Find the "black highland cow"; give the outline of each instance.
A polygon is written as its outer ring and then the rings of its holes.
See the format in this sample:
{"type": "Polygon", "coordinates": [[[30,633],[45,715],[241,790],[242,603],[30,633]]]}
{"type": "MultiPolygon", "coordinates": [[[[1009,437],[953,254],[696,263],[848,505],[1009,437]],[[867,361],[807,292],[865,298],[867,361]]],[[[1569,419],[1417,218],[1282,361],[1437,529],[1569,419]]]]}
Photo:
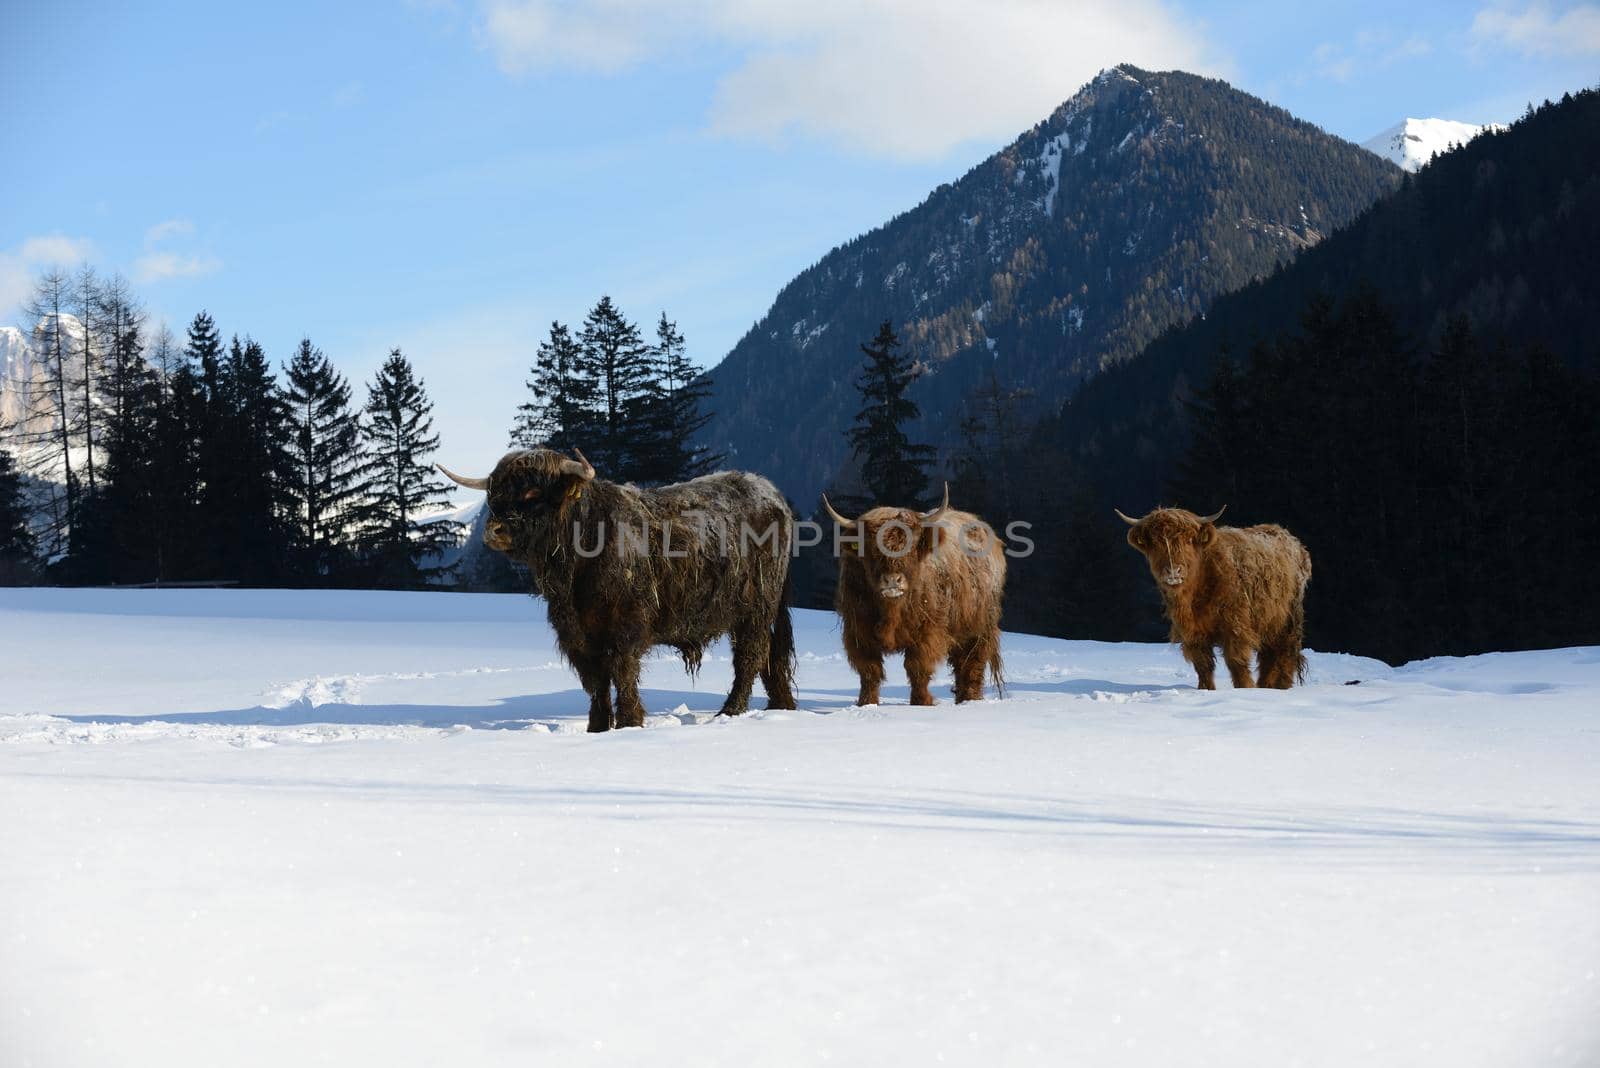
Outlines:
{"type": "Polygon", "coordinates": [[[576,670],[589,697],[589,731],[643,725],[644,711],[638,691],[641,658],[653,645],[676,647],[690,672],[697,670],[705,647],[725,634],[731,637],[735,680],[721,711],[732,716],[745,712],[758,674],[767,693],[769,708],[793,709],[794,644],[788,606],[793,517],[783,497],[769,481],[745,472],[723,472],[652,490],[601,480],[580,451],[574,460],[547,448],[508,452],[487,478],[465,478],[440,467],[456,484],[488,492],[485,544],[527,564],[543,598],[562,653],[576,670]]]}

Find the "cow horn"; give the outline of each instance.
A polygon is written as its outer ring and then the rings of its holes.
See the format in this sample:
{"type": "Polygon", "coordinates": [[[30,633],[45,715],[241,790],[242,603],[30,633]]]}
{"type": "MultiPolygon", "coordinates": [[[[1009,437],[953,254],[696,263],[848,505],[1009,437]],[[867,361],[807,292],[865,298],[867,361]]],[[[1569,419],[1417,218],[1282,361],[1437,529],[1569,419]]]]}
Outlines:
{"type": "Polygon", "coordinates": [[[855,520],[847,518],[835,510],[824,493],[822,496],[822,503],[824,508],[836,524],[846,527],[854,526],[855,520]]]}
{"type": "Polygon", "coordinates": [[[471,489],[487,491],[489,487],[489,480],[485,478],[468,478],[457,474],[440,464],[436,464],[439,470],[458,485],[471,489]]]}
{"type": "Polygon", "coordinates": [[[1226,511],[1227,505],[1224,505],[1221,509],[1209,516],[1201,517],[1201,522],[1207,524],[1214,524],[1223,514],[1226,511]]]}
{"type": "Polygon", "coordinates": [[[924,514],[923,519],[926,521],[936,521],[950,508],[949,491],[947,480],[944,484],[943,500],[940,506],[924,514]]]}
{"type": "Polygon", "coordinates": [[[1115,513],[1127,524],[1130,526],[1137,526],[1140,521],[1130,517],[1123,513],[1118,509],[1114,509],[1115,513]]]}
{"type": "Polygon", "coordinates": [[[576,460],[564,459],[561,466],[562,473],[575,475],[585,481],[593,480],[596,474],[595,470],[580,450],[574,446],[572,451],[577,458],[576,460]]]}

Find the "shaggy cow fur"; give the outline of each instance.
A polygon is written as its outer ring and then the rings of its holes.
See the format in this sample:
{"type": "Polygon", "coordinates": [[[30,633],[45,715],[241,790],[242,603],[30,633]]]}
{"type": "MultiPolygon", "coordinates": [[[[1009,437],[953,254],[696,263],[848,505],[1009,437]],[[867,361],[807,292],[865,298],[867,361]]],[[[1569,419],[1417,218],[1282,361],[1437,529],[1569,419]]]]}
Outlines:
{"type": "Polygon", "coordinates": [[[1171,625],[1171,640],[1180,643],[1185,657],[1195,668],[1200,689],[1214,689],[1215,647],[1220,647],[1234,686],[1288,688],[1304,678],[1306,663],[1302,652],[1305,591],[1311,577],[1311,558],[1304,546],[1284,528],[1270,524],[1239,528],[1215,526],[1218,515],[1204,518],[1180,508],[1158,508],[1139,520],[1117,513],[1129,525],[1128,542],[1146,557],[1164,601],[1165,613],[1171,625]],[[1250,679],[1251,654],[1257,655],[1257,681],[1250,679]]]}
{"type": "Polygon", "coordinates": [[[745,712],[758,674],[772,708],[793,709],[794,645],[788,603],[793,518],[783,497],[768,480],[744,472],[723,472],[653,490],[596,479],[591,466],[547,449],[507,453],[487,480],[489,514],[484,543],[526,563],[543,598],[562,653],[577,672],[590,699],[589,731],[643,725],[644,713],[638,690],[641,657],[655,644],[675,647],[691,673],[697,670],[705,647],[725,634],[732,638],[734,682],[721,711],[732,716],[745,712]]]}
{"type": "Polygon", "coordinates": [[[843,527],[835,608],[843,620],[843,641],[848,660],[860,677],[859,705],[878,704],[886,654],[903,653],[913,706],[935,704],[928,687],[937,665],[947,658],[953,670],[956,702],[982,699],[986,668],[998,690],[1003,687],[999,621],[1007,566],[1002,543],[989,526],[971,514],[945,508],[926,515],[912,510],[883,507],[870,510],[853,523],[828,509],[843,527]],[[973,552],[962,551],[962,538],[973,552]]]}

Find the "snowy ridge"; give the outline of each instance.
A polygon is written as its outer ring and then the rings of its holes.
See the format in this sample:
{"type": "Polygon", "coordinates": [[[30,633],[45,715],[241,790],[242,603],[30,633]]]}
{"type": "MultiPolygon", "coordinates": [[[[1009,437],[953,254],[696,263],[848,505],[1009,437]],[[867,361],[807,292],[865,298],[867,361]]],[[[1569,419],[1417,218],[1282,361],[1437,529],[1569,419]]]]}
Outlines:
{"type": "Polygon", "coordinates": [[[1478,125],[1440,118],[1406,118],[1400,123],[1362,142],[1361,147],[1390,160],[1408,171],[1415,173],[1435,156],[1455,146],[1465,144],[1481,133],[1505,128],[1497,124],[1478,125]]]}

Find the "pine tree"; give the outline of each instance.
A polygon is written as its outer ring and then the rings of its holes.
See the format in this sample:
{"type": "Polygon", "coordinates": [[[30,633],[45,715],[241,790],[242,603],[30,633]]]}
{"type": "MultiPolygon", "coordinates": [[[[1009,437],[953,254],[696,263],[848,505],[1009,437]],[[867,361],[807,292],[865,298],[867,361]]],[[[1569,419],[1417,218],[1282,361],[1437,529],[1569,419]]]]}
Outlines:
{"type": "Polygon", "coordinates": [[[713,471],[723,458],[695,441],[712,417],[702,406],[710,391],[710,383],[687,358],[685,338],[663,311],[656,326],[656,342],[651,351],[651,369],[640,418],[641,432],[638,436],[645,444],[642,480],[660,484],[681,482],[713,471]]]}
{"type": "Polygon", "coordinates": [[[200,368],[187,347],[181,350],[165,326],[157,334],[151,353],[160,386],[160,401],[156,412],[152,469],[152,515],[157,524],[155,581],[214,577],[215,548],[211,538],[212,525],[201,499],[201,441],[205,426],[207,408],[200,368]]]}
{"type": "Polygon", "coordinates": [[[511,446],[525,448],[544,447],[568,453],[573,447],[590,448],[584,442],[597,430],[596,407],[599,390],[583,348],[563,323],[552,322],[548,339],[540,344],[527,386],[533,397],[519,407],[510,442],[511,446]]]}
{"type": "Polygon", "coordinates": [[[192,319],[184,352],[185,372],[180,383],[183,431],[191,435],[197,495],[192,532],[196,552],[190,563],[191,577],[226,578],[221,572],[232,559],[224,543],[228,524],[228,423],[229,398],[225,377],[225,355],[219,331],[210,315],[202,310],[192,319]]]}
{"type": "Polygon", "coordinates": [[[291,461],[287,481],[291,525],[300,559],[297,568],[301,578],[325,579],[338,570],[338,558],[362,490],[361,439],[358,420],[351,406],[351,387],[320,350],[304,338],[286,370],[289,385],[286,394],[291,461]]]}
{"type": "Polygon", "coordinates": [[[650,352],[636,324],[629,321],[606,295],[589,312],[579,336],[586,370],[595,380],[598,392],[598,424],[592,453],[587,445],[582,446],[604,476],[621,482],[638,478],[641,466],[631,440],[638,418],[638,400],[649,388],[650,352]]]}
{"type": "Polygon", "coordinates": [[[34,577],[36,543],[29,525],[28,511],[22,490],[21,480],[10,453],[0,447],[0,585],[18,585],[30,581],[34,577]]]}
{"type": "Polygon", "coordinates": [[[223,449],[224,547],[230,575],[245,583],[259,585],[273,582],[283,570],[288,552],[289,535],[285,518],[291,507],[286,491],[290,464],[287,410],[262,347],[247,337],[242,344],[236,337],[230,346],[224,369],[227,391],[222,415],[223,449]]]}
{"type": "Polygon", "coordinates": [[[894,351],[901,345],[889,321],[885,320],[871,343],[859,346],[867,359],[865,370],[856,384],[864,402],[846,436],[876,504],[914,508],[926,497],[928,482],[926,469],[936,456],[933,447],[911,443],[903,426],[921,415],[917,405],[906,397],[906,390],[919,373],[912,361],[894,351]]]}
{"type": "Polygon", "coordinates": [[[449,499],[447,487],[424,458],[436,450],[440,440],[432,428],[432,404],[408,361],[397,347],[369,385],[362,430],[367,458],[362,470],[369,480],[364,510],[364,544],[372,582],[401,589],[417,587],[443,578],[449,569],[424,564],[425,556],[441,554],[458,541],[457,524],[440,521],[418,521],[422,513],[445,506],[449,499]]]}
{"type": "Polygon", "coordinates": [[[139,582],[156,577],[158,519],[154,515],[157,427],[161,395],[160,379],[144,358],[143,315],[123,278],[113,277],[100,288],[100,311],[105,352],[101,357],[100,396],[105,409],[101,418],[102,458],[98,492],[86,496],[81,518],[82,536],[75,536],[73,578],[78,581],[139,582]]]}

